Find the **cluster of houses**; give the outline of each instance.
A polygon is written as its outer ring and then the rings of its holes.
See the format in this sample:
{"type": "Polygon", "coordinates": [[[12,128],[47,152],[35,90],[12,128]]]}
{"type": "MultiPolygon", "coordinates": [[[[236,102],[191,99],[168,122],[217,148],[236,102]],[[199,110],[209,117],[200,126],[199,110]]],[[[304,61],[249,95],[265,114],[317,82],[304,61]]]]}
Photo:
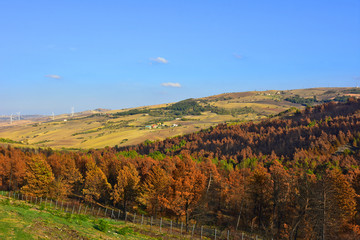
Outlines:
{"type": "Polygon", "coordinates": [[[156,124],[151,125],[147,125],[146,124],[145,129],[154,129],[164,127],[178,127],[178,124],[175,124],[175,123],[169,126],[167,125],[161,124],[163,123],[158,123],[156,124]]]}

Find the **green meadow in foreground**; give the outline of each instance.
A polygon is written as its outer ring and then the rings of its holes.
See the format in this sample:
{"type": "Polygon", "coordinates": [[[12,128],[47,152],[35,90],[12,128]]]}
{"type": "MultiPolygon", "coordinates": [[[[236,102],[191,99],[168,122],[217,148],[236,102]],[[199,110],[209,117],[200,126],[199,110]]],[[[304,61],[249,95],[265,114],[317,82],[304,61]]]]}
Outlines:
{"type": "Polygon", "coordinates": [[[70,214],[48,208],[45,209],[44,206],[35,206],[27,204],[21,201],[14,201],[0,196],[0,239],[161,239],[165,236],[154,232],[147,232],[146,230],[137,228],[136,226],[122,221],[117,221],[106,219],[95,218],[91,216],[85,215],[70,214]],[[153,236],[152,237],[139,233],[141,231],[153,236]]]}

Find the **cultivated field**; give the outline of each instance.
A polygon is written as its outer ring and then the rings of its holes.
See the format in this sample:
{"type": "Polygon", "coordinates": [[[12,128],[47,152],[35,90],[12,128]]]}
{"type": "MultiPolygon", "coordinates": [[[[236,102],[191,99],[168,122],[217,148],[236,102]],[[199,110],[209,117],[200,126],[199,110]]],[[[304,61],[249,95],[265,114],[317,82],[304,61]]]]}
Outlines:
{"type": "Polygon", "coordinates": [[[174,115],[167,108],[173,104],[166,104],[119,110],[99,111],[89,111],[81,113],[76,113],[73,117],[66,115],[55,116],[54,120],[50,117],[46,117],[16,121],[11,124],[9,122],[1,123],[0,128],[0,143],[31,147],[44,147],[75,149],[101,148],[107,146],[123,146],[137,144],[147,140],[158,140],[193,132],[226,122],[239,122],[263,119],[280,113],[292,107],[300,109],[304,108],[306,104],[296,103],[288,100],[297,96],[302,99],[316,99],[315,104],[333,99],[337,97],[350,96],[359,96],[360,91],[356,88],[318,88],[314,89],[302,89],[281,91],[273,90],[222,94],[199,99],[195,99],[200,106],[207,106],[212,109],[222,109],[222,113],[205,110],[197,115],[190,114],[174,115]],[[161,116],[153,115],[150,111],[161,111],[161,116]],[[134,110],[140,113],[133,112],[129,113],[134,110]]]}

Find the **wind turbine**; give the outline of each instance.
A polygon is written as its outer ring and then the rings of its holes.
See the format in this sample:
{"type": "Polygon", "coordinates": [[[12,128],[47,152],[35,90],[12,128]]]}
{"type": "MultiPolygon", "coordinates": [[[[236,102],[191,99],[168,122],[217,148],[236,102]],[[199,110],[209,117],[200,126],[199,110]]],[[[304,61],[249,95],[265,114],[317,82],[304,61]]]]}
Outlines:
{"type": "Polygon", "coordinates": [[[11,114],[10,117],[10,124],[12,124],[13,119],[12,118],[13,114],[11,114]]]}
{"type": "Polygon", "coordinates": [[[74,107],[72,107],[71,110],[71,117],[75,116],[74,115],[74,107]]]}
{"type": "Polygon", "coordinates": [[[54,122],[54,112],[52,112],[52,119],[54,122]]]}

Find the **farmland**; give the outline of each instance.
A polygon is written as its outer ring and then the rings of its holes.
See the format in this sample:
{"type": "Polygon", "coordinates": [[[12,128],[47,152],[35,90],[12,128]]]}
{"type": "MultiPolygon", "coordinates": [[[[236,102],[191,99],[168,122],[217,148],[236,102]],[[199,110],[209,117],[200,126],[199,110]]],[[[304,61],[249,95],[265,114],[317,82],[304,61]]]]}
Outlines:
{"type": "Polygon", "coordinates": [[[233,122],[256,121],[276,115],[291,108],[304,109],[306,104],[313,105],[339,98],[340,99],[350,95],[359,95],[358,89],[344,88],[317,88],[315,89],[303,89],[280,91],[275,90],[232,93],[228,93],[202,98],[185,100],[178,103],[173,103],[118,110],[89,111],[77,113],[72,117],[66,114],[55,116],[53,121],[51,116],[15,121],[11,124],[4,122],[0,122],[0,143],[18,146],[35,147],[51,147],[57,149],[78,149],[101,148],[107,146],[121,146],[134,145],[149,140],[154,141],[198,131],[226,122],[233,122]]]}

